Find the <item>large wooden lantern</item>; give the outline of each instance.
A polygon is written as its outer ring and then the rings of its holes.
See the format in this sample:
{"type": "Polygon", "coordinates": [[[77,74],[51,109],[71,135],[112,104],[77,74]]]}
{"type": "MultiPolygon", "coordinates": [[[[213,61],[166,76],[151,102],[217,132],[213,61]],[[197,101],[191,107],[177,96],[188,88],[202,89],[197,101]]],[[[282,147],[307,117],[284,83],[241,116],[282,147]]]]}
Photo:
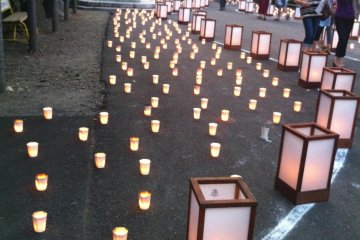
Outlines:
{"type": "Polygon", "coordinates": [[[201,0],[192,0],[192,8],[195,9],[200,9],[201,5],[201,0]]]}
{"type": "Polygon", "coordinates": [[[184,0],[183,3],[183,7],[190,8],[192,8],[192,0],[184,0]]]}
{"type": "Polygon", "coordinates": [[[205,8],[206,5],[205,0],[200,0],[200,8],[205,8]]]}
{"type": "Polygon", "coordinates": [[[277,69],[284,71],[298,71],[300,62],[301,50],[302,46],[302,42],[297,40],[291,39],[281,39],[280,42],[279,54],[278,59],[277,69]]]}
{"type": "Polygon", "coordinates": [[[168,6],[165,4],[157,4],[157,17],[163,19],[167,19],[168,11],[168,6]]]}
{"type": "Polygon", "coordinates": [[[205,7],[208,7],[209,5],[209,0],[205,0],[205,7]]]}
{"type": "Polygon", "coordinates": [[[242,42],[243,26],[242,26],[235,24],[226,24],[225,29],[225,35],[224,44],[224,48],[228,49],[239,50],[241,49],[242,42]]]}
{"type": "Polygon", "coordinates": [[[260,59],[264,60],[269,59],[270,51],[271,39],[272,33],[267,32],[263,31],[254,31],[252,32],[251,49],[251,56],[256,59],[260,59]]]}
{"type": "Polygon", "coordinates": [[[350,37],[348,37],[352,40],[358,40],[358,38],[360,35],[360,22],[359,22],[355,20],[354,24],[353,25],[352,32],[351,30],[350,37]]]}
{"type": "Polygon", "coordinates": [[[187,240],[243,240],[252,239],[255,221],[255,214],[257,202],[247,185],[241,177],[215,177],[211,178],[190,178],[190,186],[188,212],[187,240]]]}
{"type": "Polygon", "coordinates": [[[214,41],[215,37],[216,20],[208,18],[203,18],[201,21],[200,33],[199,38],[200,40],[204,39],[207,41],[214,41]]]}
{"type": "Polygon", "coordinates": [[[266,15],[269,16],[273,16],[274,15],[275,5],[271,4],[269,4],[266,15]]]}
{"type": "Polygon", "coordinates": [[[175,0],[172,2],[173,6],[173,12],[178,12],[181,6],[182,1],[180,0],[175,0]]]}
{"type": "Polygon", "coordinates": [[[247,0],[245,6],[245,13],[254,13],[255,9],[255,2],[254,2],[251,0],[247,0]]]}
{"type": "Polygon", "coordinates": [[[334,89],[341,90],[346,90],[352,92],[353,92],[355,80],[356,78],[356,72],[350,70],[345,68],[333,67],[325,67],[323,70],[322,78],[321,83],[321,89],[336,90],[334,89]]]}
{"type": "Polygon", "coordinates": [[[275,189],[279,191],[295,204],[302,204],[314,202],[322,202],[328,200],[330,192],[330,183],[337,146],[338,134],[335,133],[314,123],[301,123],[299,124],[287,124],[283,125],[282,135],[277,172],[275,180],[275,189]]]}
{"type": "Polygon", "coordinates": [[[198,34],[200,32],[201,24],[201,20],[206,18],[206,16],[201,14],[197,14],[195,13],[192,17],[191,32],[195,34],[198,34]]]}
{"type": "Polygon", "coordinates": [[[178,23],[181,24],[188,24],[190,22],[191,12],[191,8],[180,7],[179,10],[178,19],[178,23]]]}
{"type": "Polygon", "coordinates": [[[339,136],[338,147],[351,148],[354,135],[355,126],[358,112],[359,104],[359,97],[348,91],[342,90],[321,90],[319,94],[317,106],[316,123],[340,135],[339,136]]]}
{"type": "Polygon", "coordinates": [[[321,80],[323,68],[326,66],[328,54],[326,53],[318,51],[303,51],[301,64],[300,69],[300,74],[298,84],[303,87],[308,88],[320,88],[321,84],[321,80]]]}
{"type": "Polygon", "coordinates": [[[243,11],[244,12],[246,8],[246,0],[240,0],[238,3],[238,9],[239,11],[243,11]]]}

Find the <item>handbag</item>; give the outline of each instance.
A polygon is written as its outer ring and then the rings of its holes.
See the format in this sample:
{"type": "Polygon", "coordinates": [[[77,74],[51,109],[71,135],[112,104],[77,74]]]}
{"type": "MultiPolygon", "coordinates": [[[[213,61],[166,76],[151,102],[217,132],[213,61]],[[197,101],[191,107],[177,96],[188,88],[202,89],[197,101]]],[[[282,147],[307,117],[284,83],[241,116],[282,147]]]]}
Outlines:
{"type": "Polygon", "coordinates": [[[321,20],[325,20],[329,17],[330,17],[332,13],[330,8],[328,4],[325,4],[321,12],[321,20]]]}

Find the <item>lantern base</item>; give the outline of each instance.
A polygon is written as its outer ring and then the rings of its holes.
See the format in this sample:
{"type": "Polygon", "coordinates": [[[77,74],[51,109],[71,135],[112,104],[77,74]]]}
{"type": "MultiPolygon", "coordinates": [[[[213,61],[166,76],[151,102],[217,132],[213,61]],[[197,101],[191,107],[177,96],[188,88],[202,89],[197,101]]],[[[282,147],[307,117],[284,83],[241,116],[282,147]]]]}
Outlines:
{"type": "Polygon", "coordinates": [[[253,59],[262,60],[267,60],[269,59],[269,55],[271,54],[260,54],[250,53],[250,54],[253,59]]]}
{"type": "Polygon", "coordinates": [[[157,19],[167,20],[167,17],[157,17],[157,19]]]}
{"type": "Polygon", "coordinates": [[[301,20],[303,18],[299,17],[294,17],[295,20],[301,20]]]}
{"type": "Polygon", "coordinates": [[[200,32],[201,31],[191,30],[191,33],[194,34],[199,34],[200,32]]]}
{"type": "Polygon", "coordinates": [[[339,148],[351,148],[352,146],[352,144],[353,140],[351,139],[343,139],[339,138],[337,146],[339,148]]]}
{"type": "Polygon", "coordinates": [[[330,189],[324,189],[312,191],[302,192],[298,192],[281,180],[282,179],[277,178],[275,180],[275,184],[274,188],[281,193],[289,200],[296,205],[301,204],[311,203],[318,202],[324,202],[328,201],[330,193],[330,189]]]}
{"type": "Polygon", "coordinates": [[[230,45],[224,44],[224,48],[226,49],[233,50],[240,50],[241,49],[241,45],[230,45]]]}
{"type": "Polygon", "coordinates": [[[205,42],[210,42],[214,41],[214,37],[203,37],[199,36],[199,40],[205,39],[207,41],[205,42]]]}
{"type": "Polygon", "coordinates": [[[286,66],[279,63],[277,65],[277,69],[281,71],[288,72],[297,72],[299,70],[299,66],[286,66]]]}
{"type": "Polygon", "coordinates": [[[358,37],[356,36],[351,36],[350,35],[349,40],[358,40],[358,37]]]}
{"type": "Polygon", "coordinates": [[[178,21],[178,24],[185,25],[186,25],[191,21],[178,21]]]}
{"type": "Polygon", "coordinates": [[[321,82],[307,82],[301,79],[299,79],[298,84],[299,85],[303,87],[308,89],[313,88],[320,88],[321,86],[321,82]]]}

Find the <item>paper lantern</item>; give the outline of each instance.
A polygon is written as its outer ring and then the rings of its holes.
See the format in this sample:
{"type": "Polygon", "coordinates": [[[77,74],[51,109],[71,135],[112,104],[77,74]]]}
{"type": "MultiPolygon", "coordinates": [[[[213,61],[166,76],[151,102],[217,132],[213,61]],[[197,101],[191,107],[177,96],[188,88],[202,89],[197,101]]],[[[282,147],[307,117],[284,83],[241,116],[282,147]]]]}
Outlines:
{"type": "Polygon", "coordinates": [[[301,14],[300,7],[296,7],[295,10],[294,19],[301,20],[301,14]]]}
{"type": "Polygon", "coordinates": [[[200,119],[201,113],[201,108],[193,108],[193,118],[197,120],[200,119]]]}
{"type": "Polygon", "coordinates": [[[333,90],[337,89],[338,90],[346,90],[352,92],[353,92],[355,80],[356,78],[356,72],[353,71],[345,68],[331,67],[324,67],[323,70],[321,82],[321,89],[333,90]]]}
{"type": "Polygon", "coordinates": [[[37,157],[38,155],[39,143],[35,142],[28,142],[27,145],[27,152],[29,157],[37,157]]]}
{"type": "Polygon", "coordinates": [[[266,96],[266,90],[268,89],[264,88],[259,88],[259,97],[265,98],[266,96]]]}
{"type": "Polygon", "coordinates": [[[40,233],[45,232],[46,228],[47,218],[47,213],[43,211],[37,211],[32,214],[33,228],[35,232],[40,233]]]}
{"type": "Polygon", "coordinates": [[[139,138],[137,137],[131,137],[130,140],[130,150],[133,151],[137,151],[139,148],[139,138]]]}
{"type": "Polygon", "coordinates": [[[13,127],[15,132],[18,133],[23,132],[23,120],[18,119],[14,121],[13,127]]]}
{"type": "Polygon", "coordinates": [[[134,72],[133,68],[128,68],[127,71],[127,75],[129,76],[133,76],[134,72]]]}
{"type": "Polygon", "coordinates": [[[145,106],[144,109],[144,115],[147,116],[151,116],[151,112],[152,108],[151,106],[145,106]]]}
{"type": "Polygon", "coordinates": [[[50,107],[44,107],[43,110],[43,114],[45,119],[49,120],[52,119],[53,115],[53,109],[50,107]]]}
{"type": "Polygon", "coordinates": [[[233,92],[234,96],[238,96],[237,97],[241,95],[241,87],[237,86],[235,86],[233,92]]]}
{"type": "Polygon", "coordinates": [[[141,56],[141,61],[144,65],[145,62],[147,62],[147,56],[141,56]]]}
{"type": "Polygon", "coordinates": [[[360,98],[354,94],[348,91],[342,90],[321,90],[318,98],[316,118],[316,123],[340,135],[339,136],[338,147],[343,148],[351,148],[353,140],[357,117],[358,113],[359,103],[360,98]]]}
{"type": "Polygon", "coordinates": [[[302,107],[302,102],[300,101],[294,101],[293,108],[294,112],[300,112],[302,107]]]}
{"type": "Polygon", "coordinates": [[[151,131],[154,133],[158,133],[159,131],[160,125],[160,121],[158,120],[152,120],[151,123],[151,131]]]}
{"type": "Polygon", "coordinates": [[[274,86],[278,86],[279,82],[279,78],[277,77],[273,77],[272,80],[272,85],[274,86]]]}
{"type": "Polygon", "coordinates": [[[191,8],[181,7],[179,8],[178,23],[181,24],[188,24],[190,22],[191,12],[191,8]]]}
{"type": "Polygon", "coordinates": [[[247,64],[251,64],[252,60],[252,57],[246,57],[246,62],[247,64]]]}
{"type": "Polygon", "coordinates": [[[184,0],[183,2],[183,6],[187,8],[191,8],[192,6],[192,0],[184,0]]]}
{"type": "Polygon", "coordinates": [[[201,0],[192,0],[192,8],[195,9],[200,9],[201,5],[201,0]]]}
{"type": "Polygon", "coordinates": [[[152,75],[152,78],[153,82],[152,80],[153,84],[158,84],[159,76],[160,75],[152,75]]]}
{"type": "Polygon", "coordinates": [[[252,0],[248,0],[247,2],[246,0],[245,9],[245,13],[254,13],[255,9],[255,4],[256,3],[252,2],[252,0]]]}
{"type": "Polygon", "coordinates": [[[257,105],[257,100],[253,99],[250,99],[249,102],[249,109],[251,110],[255,110],[257,105]]]}
{"type": "Polygon", "coordinates": [[[239,0],[238,5],[238,10],[241,11],[245,12],[246,6],[246,0],[239,0]]]}
{"type": "Polygon", "coordinates": [[[135,59],[135,51],[130,51],[129,53],[129,57],[133,59],[134,57],[135,59]]]}
{"type": "Polygon", "coordinates": [[[122,58],[121,55],[116,55],[116,62],[121,62],[122,58]]]}
{"type": "Polygon", "coordinates": [[[201,90],[201,87],[199,85],[195,85],[197,86],[194,86],[194,90],[193,91],[195,95],[199,95],[201,90]]]}
{"type": "Polygon", "coordinates": [[[208,99],[206,98],[201,98],[201,108],[203,109],[207,109],[208,103],[208,99]]]}
{"type": "Polygon", "coordinates": [[[170,86],[169,84],[163,84],[163,93],[165,94],[169,94],[170,86]]]}
{"type": "Polygon", "coordinates": [[[282,71],[298,71],[300,62],[301,51],[302,47],[302,43],[303,42],[292,39],[281,39],[280,41],[280,45],[278,59],[277,69],[281,70],[282,71]]]}
{"type": "Polygon", "coordinates": [[[223,74],[223,69],[218,69],[217,72],[217,76],[221,77],[223,74]]]}
{"type": "Polygon", "coordinates": [[[139,205],[140,209],[144,210],[148,210],[150,206],[151,198],[151,193],[147,191],[142,191],[144,192],[140,192],[138,196],[139,205]]]}
{"type": "Polygon", "coordinates": [[[140,171],[141,175],[148,175],[150,171],[151,160],[149,159],[140,159],[139,162],[140,167],[140,171]]]}
{"type": "Polygon", "coordinates": [[[273,123],[275,124],[279,124],[281,120],[281,113],[279,112],[273,112],[273,123]]]}
{"type": "Polygon", "coordinates": [[[172,11],[172,1],[165,1],[165,3],[167,7],[167,11],[168,15],[170,15],[172,11]]]}
{"type": "Polygon", "coordinates": [[[110,40],[108,40],[107,43],[108,47],[111,48],[112,48],[113,44],[114,43],[110,40]]]}
{"type": "Polygon", "coordinates": [[[189,202],[188,209],[187,240],[244,240],[253,238],[253,234],[255,222],[256,200],[246,184],[241,177],[222,177],[208,178],[190,178],[189,202]]]}
{"type": "Polygon", "coordinates": [[[217,128],[218,124],[216,123],[209,123],[209,135],[212,136],[216,136],[217,128]]]}
{"type": "Polygon", "coordinates": [[[172,5],[173,12],[178,12],[181,6],[182,1],[180,0],[175,0],[172,2],[173,6],[172,5]]]}
{"type": "Polygon", "coordinates": [[[105,167],[106,161],[106,154],[102,152],[98,152],[100,153],[95,153],[94,156],[95,164],[96,168],[100,169],[105,167]]]}
{"type": "Polygon", "coordinates": [[[151,105],[153,108],[157,108],[159,103],[159,98],[157,97],[152,97],[151,100],[151,105]]]}
{"type": "Polygon", "coordinates": [[[277,172],[275,180],[275,189],[282,193],[286,197],[295,204],[303,204],[313,202],[322,202],[328,200],[330,191],[330,184],[336,150],[338,136],[337,134],[314,123],[302,123],[298,124],[287,124],[283,125],[282,135],[277,172]]]}
{"type": "Polygon", "coordinates": [[[172,75],[174,76],[178,76],[178,68],[174,68],[172,71],[172,75]]]}
{"type": "Polygon", "coordinates": [[[264,69],[263,72],[263,76],[264,78],[268,78],[270,73],[270,70],[266,69],[264,69]]]}
{"type": "Polygon", "coordinates": [[[253,31],[252,34],[251,47],[251,51],[250,53],[252,57],[256,59],[260,59],[264,60],[269,59],[270,54],[270,50],[272,33],[263,31],[253,31]]]}
{"type": "Polygon", "coordinates": [[[323,68],[326,66],[327,60],[327,53],[322,52],[318,51],[303,51],[302,59],[300,69],[300,74],[298,84],[303,87],[306,88],[320,88],[321,84],[321,80],[323,68]]]}
{"type": "Polygon", "coordinates": [[[45,191],[47,189],[48,181],[48,175],[44,173],[39,173],[41,174],[36,174],[35,179],[35,186],[38,191],[45,191]]]}
{"type": "Polygon", "coordinates": [[[221,110],[221,120],[226,122],[227,121],[229,120],[230,111],[225,109],[221,110]]]}
{"type": "Polygon", "coordinates": [[[211,143],[210,146],[210,152],[211,156],[215,158],[219,157],[221,146],[221,144],[219,143],[211,143]]]}
{"type": "Polygon", "coordinates": [[[243,79],[243,77],[241,76],[237,76],[236,79],[236,85],[242,85],[243,79]]]}
{"type": "Polygon", "coordinates": [[[235,24],[226,24],[225,27],[224,47],[224,48],[229,49],[236,50],[240,50],[241,48],[242,42],[243,26],[235,24]]]}
{"type": "Polygon", "coordinates": [[[262,69],[262,63],[256,63],[256,70],[258,70],[258,71],[262,69]]]}
{"type": "Polygon", "coordinates": [[[240,55],[240,59],[245,59],[246,57],[246,53],[245,52],[241,52],[240,55]]]}
{"type": "Polygon", "coordinates": [[[284,88],[283,91],[283,97],[285,98],[289,98],[290,96],[291,89],[287,88],[284,88]]]}
{"type": "Polygon", "coordinates": [[[89,128],[85,127],[80,127],[79,130],[79,139],[82,141],[87,141],[88,139],[89,128]]]}
{"type": "Polygon", "coordinates": [[[168,6],[165,4],[157,4],[157,17],[161,19],[167,19],[168,13],[168,6]]]}
{"type": "Polygon", "coordinates": [[[114,228],[112,232],[113,232],[113,240],[127,240],[128,232],[128,230],[126,228],[122,227],[118,227],[114,228]]]}
{"type": "Polygon", "coordinates": [[[349,39],[353,40],[357,40],[359,35],[360,35],[360,22],[356,21],[354,21],[353,27],[349,37],[349,39]]]}
{"type": "Polygon", "coordinates": [[[127,62],[122,62],[122,65],[121,63],[122,70],[126,71],[128,67],[127,62]]]}
{"type": "Polygon", "coordinates": [[[203,76],[200,75],[196,76],[196,83],[197,85],[201,85],[202,83],[202,77],[203,76]]]}
{"type": "Polygon", "coordinates": [[[201,20],[206,18],[207,17],[201,14],[194,14],[192,17],[191,29],[191,33],[196,34],[200,33],[201,25],[201,20]]]}
{"type": "Polygon", "coordinates": [[[227,62],[227,68],[228,70],[232,70],[233,66],[233,62],[227,62]]]}
{"type": "Polygon", "coordinates": [[[208,18],[203,18],[205,19],[201,19],[201,23],[199,39],[201,40],[204,39],[207,41],[214,41],[215,37],[216,20],[208,18]]]}

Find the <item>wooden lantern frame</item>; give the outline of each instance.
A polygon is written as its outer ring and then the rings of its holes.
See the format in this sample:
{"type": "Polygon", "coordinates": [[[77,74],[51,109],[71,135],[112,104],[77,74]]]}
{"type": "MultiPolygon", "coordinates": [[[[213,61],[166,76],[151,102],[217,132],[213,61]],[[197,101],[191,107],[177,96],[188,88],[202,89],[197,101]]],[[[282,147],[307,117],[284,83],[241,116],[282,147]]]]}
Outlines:
{"type": "Polygon", "coordinates": [[[205,40],[209,42],[210,41],[214,41],[215,37],[216,24],[216,20],[214,19],[208,18],[204,18],[202,19],[201,20],[201,24],[199,36],[199,40],[205,39],[205,40]],[[211,36],[206,36],[207,31],[207,27],[210,21],[214,23],[213,35],[211,36]]]}
{"type": "Polygon", "coordinates": [[[245,12],[246,6],[246,0],[239,0],[238,7],[238,11],[240,11],[245,12]]]}
{"type": "Polygon", "coordinates": [[[269,59],[271,46],[272,37],[272,33],[264,31],[254,31],[252,32],[251,45],[250,54],[254,59],[265,60],[269,59]],[[263,54],[260,54],[259,52],[261,48],[261,44],[260,40],[262,36],[263,36],[266,35],[270,36],[268,49],[267,53],[263,54]],[[253,47],[254,39],[256,35],[258,36],[257,43],[255,50],[253,52],[253,47]]]}
{"type": "Polygon", "coordinates": [[[256,7],[255,2],[251,1],[246,1],[245,9],[245,13],[254,13],[256,9],[256,7]]]}
{"type": "Polygon", "coordinates": [[[180,0],[175,0],[171,3],[173,3],[173,12],[179,12],[179,8],[181,7],[182,3],[182,1],[180,0]]]}
{"type": "Polygon", "coordinates": [[[173,2],[168,0],[166,1],[165,2],[166,6],[167,4],[167,9],[168,15],[172,15],[171,14],[173,10],[173,2]]]}
{"type": "Polygon", "coordinates": [[[194,199],[199,207],[198,214],[196,236],[196,240],[203,240],[204,233],[205,227],[206,209],[217,209],[250,207],[249,225],[248,229],[247,238],[249,240],[253,238],[253,234],[255,222],[255,218],[257,202],[254,196],[247,185],[241,177],[204,177],[202,178],[190,178],[188,209],[187,234],[187,240],[190,240],[190,236],[191,212],[192,195],[193,193],[194,199]],[[235,192],[234,199],[222,200],[206,200],[200,186],[204,184],[235,184],[235,192]],[[244,195],[240,197],[240,191],[244,195]]]}
{"type": "Polygon", "coordinates": [[[301,86],[305,88],[320,88],[321,84],[321,80],[323,67],[327,67],[326,66],[328,55],[327,53],[319,51],[305,51],[307,50],[303,51],[300,67],[300,71],[298,83],[301,86]],[[323,58],[323,60],[321,64],[319,64],[318,68],[320,68],[316,71],[314,71],[311,67],[315,58],[316,58],[319,57],[323,58]],[[318,79],[310,79],[310,73],[315,73],[313,72],[318,73],[318,79]],[[308,57],[308,61],[303,60],[306,57],[308,57]],[[303,72],[304,71],[306,71],[304,76],[302,78],[303,72]],[[307,61],[307,65],[305,65],[306,63],[307,61]]]}
{"type": "Polygon", "coordinates": [[[321,89],[338,90],[346,90],[352,92],[354,88],[356,76],[356,72],[353,71],[349,69],[337,67],[324,67],[322,75],[321,84],[321,89]]]}
{"type": "Polygon", "coordinates": [[[344,90],[320,90],[317,103],[317,108],[315,120],[316,123],[330,130],[339,134],[338,147],[341,148],[351,148],[355,131],[357,115],[358,115],[360,98],[354,94],[348,91],[344,90]],[[346,102],[350,104],[351,109],[345,111],[345,106],[336,106],[337,100],[344,104],[346,100],[346,102]],[[341,133],[339,128],[347,128],[349,125],[351,129],[347,129],[347,133],[350,134],[350,137],[346,137],[341,133]],[[341,121],[341,124],[336,124],[336,120],[341,121]],[[322,102],[323,97],[325,102],[322,102]],[[333,124],[335,121],[335,127],[333,124]],[[325,99],[327,97],[327,102],[325,99]],[[330,105],[327,103],[330,102],[330,105]]]}
{"type": "Polygon", "coordinates": [[[297,40],[291,39],[281,39],[280,42],[279,53],[278,58],[277,69],[283,71],[298,71],[300,63],[301,52],[302,46],[302,42],[297,40]],[[292,64],[291,66],[288,62],[288,59],[289,55],[293,55],[294,53],[290,50],[293,50],[289,48],[293,47],[290,45],[299,45],[298,55],[297,60],[297,64],[292,64]],[[285,51],[284,56],[285,57],[282,57],[283,51],[285,51]],[[285,46],[285,47],[282,46],[286,45],[285,46]]]}
{"type": "Polygon", "coordinates": [[[205,16],[207,15],[200,14],[194,13],[196,14],[193,14],[191,22],[191,33],[195,34],[199,34],[200,33],[201,25],[201,20],[207,17],[205,16]]]}
{"type": "Polygon", "coordinates": [[[188,24],[190,22],[191,18],[191,8],[181,7],[179,9],[178,19],[178,23],[181,24],[188,24]],[[188,11],[188,19],[185,18],[187,17],[185,17],[187,13],[188,11]]]}
{"type": "Polygon", "coordinates": [[[339,135],[315,123],[300,123],[296,124],[287,124],[283,125],[279,156],[278,164],[274,188],[295,204],[302,204],[314,202],[327,202],[330,194],[330,186],[334,162],[337,149],[336,147],[339,135]],[[313,142],[321,140],[333,140],[333,149],[329,156],[330,157],[328,164],[329,169],[326,181],[327,183],[325,188],[307,191],[302,191],[302,187],[304,179],[307,157],[309,145],[313,142]],[[300,140],[302,144],[301,151],[298,155],[300,156],[298,168],[298,175],[296,176],[296,187],[294,188],[289,185],[285,180],[281,179],[280,173],[283,159],[283,152],[286,151],[285,136],[286,132],[300,140]],[[296,130],[299,128],[310,128],[310,135],[305,135],[302,131],[296,130]],[[316,132],[324,133],[321,135],[316,135],[316,132]]]}
{"type": "Polygon", "coordinates": [[[236,24],[226,24],[225,28],[224,43],[224,48],[227,49],[236,50],[240,50],[242,45],[243,27],[243,26],[236,24]],[[240,44],[235,45],[234,43],[233,45],[233,33],[235,29],[240,29],[241,32],[240,37],[240,44]],[[230,43],[227,43],[227,35],[230,39],[230,43]]]}

